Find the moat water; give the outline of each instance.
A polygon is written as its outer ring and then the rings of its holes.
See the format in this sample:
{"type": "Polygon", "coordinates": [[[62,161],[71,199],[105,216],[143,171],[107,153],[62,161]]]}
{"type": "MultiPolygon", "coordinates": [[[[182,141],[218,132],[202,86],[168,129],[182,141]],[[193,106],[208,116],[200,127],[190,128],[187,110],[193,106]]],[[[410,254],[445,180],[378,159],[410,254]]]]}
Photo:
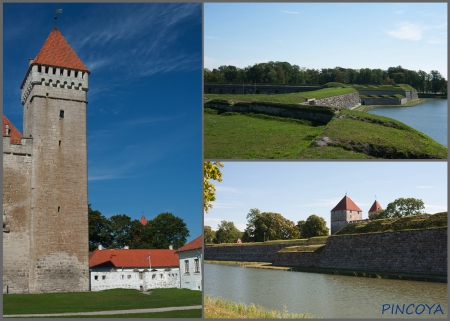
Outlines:
{"type": "Polygon", "coordinates": [[[432,98],[421,104],[411,107],[403,107],[387,108],[371,109],[368,113],[392,118],[400,121],[429,136],[444,146],[448,146],[447,135],[447,126],[448,104],[447,99],[442,99],[432,98]]]}
{"type": "Polygon", "coordinates": [[[396,280],[380,279],[298,272],[245,268],[239,266],[210,264],[204,264],[204,293],[214,298],[220,297],[247,304],[253,303],[271,310],[283,311],[284,305],[290,313],[308,313],[315,316],[326,318],[447,318],[447,283],[442,283],[396,280]],[[439,303],[443,313],[436,311],[439,303]],[[406,314],[406,309],[410,305],[409,311],[413,314],[406,314]]]}

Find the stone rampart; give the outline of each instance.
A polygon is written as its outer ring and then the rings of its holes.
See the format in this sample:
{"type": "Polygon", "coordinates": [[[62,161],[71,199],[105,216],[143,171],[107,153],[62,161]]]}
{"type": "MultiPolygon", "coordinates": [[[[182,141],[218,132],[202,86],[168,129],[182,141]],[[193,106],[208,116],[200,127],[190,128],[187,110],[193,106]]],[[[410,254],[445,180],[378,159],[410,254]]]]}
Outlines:
{"type": "Polygon", "coordinates": [[[212,102],[205,103],[204,108],[211,108],[219,110],[242,112],[253,112],[285,117],[290,117],[300,119],[305,119],[327,123],[331,120],[338,111],[337,109],[333,109],[326,106],[310,106],[312,107],[301,105],[292,106],[280,105],[266,105],[262,103],[240,104],[231,105],[212,101],[212,102]]]}
{"type": "Polygon", "coordinates": [[[375,95],[379,96],[384,95],[390,95],[390,96],[398,94],[403,95],[407,100],[407,102],[418,99],[418,95],[417,90],[397,90],[393,91],[383,90],[368,90],[360,89],[362,90],[358,90],[359,95],[367,95],[367,96],[371,95],[375,95]]]}
{"type": "Polygon", "coordinates": [[[313,266],[325,268],[335,268],[378,271],[442,274],[447,274],[447,228],[437,229],[370,234],[332,236],[328,238],[325,248],[320,253],[302,252],[278,252],[274,260],[274,265],[287,266],[313,266]]]}
{"type": "Polygon", "coordinates": [[[302,103],[303,105],[310,104],[328,106],[338,107],[343,108],[350,108],[358,106],[360,103],[360,98],[358,92],[353,93],[341,95],[326,98],[311,100],[313,101],[302,103]]]}
{"type": "Polygon", "coordinates": [[[372,97],[366,98],[362,98],[361,96],[361,104],[364,105],[400,105],[404,104],[409,101],[408,100],[407,98],[400,98],[402,99],[394,98],[370,98],[372,97]]]}
{"type": "Polygon", "coordinates": [[[205,246],[204,253],[205,260],[234,261],[270,262],[273,262],[278,251],[288,246],[298,245],[298,243],[282,242],[284,243],[278,243],[272,244],[270,243],[254,245],[250,243],[246,243],[238,245],[209,246],[205,246]]]}
{"type": "Polygon", "coordinates": [[[217,94],[273,94],[290,93],[310,91],[322,89],[322,86],[297,86],[275,85],[266,85],[242,84],[238,84],[204,83],[204,93],[217,94]]]}
{"type": "Polygon", "coordinates": [[[275,265],[286,266],[313,266],[327,268],[335,268],[392,272],[406,272],[436,274],[447,274],[447,228],[437,229],[370,234],[330,236],[321,252],[279,252],[283,247],[299,245],[295,243],[291,244],[286,243],[280,244],[255,245],[211,246],[204,247],[205,260],[243,261],[271,262],[275,265]]]}

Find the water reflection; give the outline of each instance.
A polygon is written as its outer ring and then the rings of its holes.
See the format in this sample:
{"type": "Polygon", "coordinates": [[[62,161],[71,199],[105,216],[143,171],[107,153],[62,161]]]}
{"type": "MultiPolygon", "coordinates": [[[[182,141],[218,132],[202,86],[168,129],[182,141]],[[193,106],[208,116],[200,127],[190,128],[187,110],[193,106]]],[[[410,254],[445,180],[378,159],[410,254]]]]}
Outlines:
{"type": "Polygon", "coordinates": [[[427,282],[392,280],[329,275],[321,274],[244,268],[237,266],[205,264],[205,293],[213,297],[221,297],[248,304],[252,303],[263,306],[272,310],[283,310],[283,306],[287,307],[288,311],[294,313],[308,313],[326,318],[363,318],[398,317],[437,317],[442,318],[447,316],[447,284],[427,282]],[[440,304],[445,314],[429,315],[427,311],[421,315],[381,314],[383,304],[412,304],[440,304]]]}

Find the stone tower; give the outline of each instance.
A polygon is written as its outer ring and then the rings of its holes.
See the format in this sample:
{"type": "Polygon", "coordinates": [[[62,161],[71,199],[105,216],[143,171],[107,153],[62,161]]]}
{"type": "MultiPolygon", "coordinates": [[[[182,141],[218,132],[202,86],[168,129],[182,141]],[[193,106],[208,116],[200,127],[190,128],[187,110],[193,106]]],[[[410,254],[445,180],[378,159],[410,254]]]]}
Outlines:
{"type": "Polygon", "coordinates": [[[375,200],[373,204],[369,210],[368,213],[369,220],[370,219],[370,215],[375,212],[379,210],[382,210],[382,208],[380,204],[375,200]]]}
{"type": "MultiPolygon", "coordinates": [[[[86,112],[89,71],[56,27],[51,32],[35,59],[30,59],[28,70],[22,84],[22,103],[24,107],[23,132],[23,141],[31,141],[31,163],[29,171],[29,182],[21,185],[25,188],[29,188],[26,197],[23,223],[20,227],[28,237],[21,241],[14,238],[13,230],[19,228],[11,226],[11,231],[4,250],[12,251],[26,246],[17,242],[27,243],[28,249],[14,255],[27,262],[26,267],[22,272],[9,270],[14,263],[11,255],[7,254],[8,261],[5,266],[7,277],[6,283],[15,286],[17,278],[22,277],[21,286],[25,284],[22,280],[27,279],[28,289],[21,288],[18,292],[40,293],[45,292],[72,292],[89,291],[87,168],[86,112]]],[[[3,280],[5,289],[5,274],[3,280]]]]}
{"type": "Polygon", "coordinates": [[[333,234],[345,226],[351,221],[362,220],[362,211],[349,197],[345,196],[331,211],[331,234],[333,234]]]}

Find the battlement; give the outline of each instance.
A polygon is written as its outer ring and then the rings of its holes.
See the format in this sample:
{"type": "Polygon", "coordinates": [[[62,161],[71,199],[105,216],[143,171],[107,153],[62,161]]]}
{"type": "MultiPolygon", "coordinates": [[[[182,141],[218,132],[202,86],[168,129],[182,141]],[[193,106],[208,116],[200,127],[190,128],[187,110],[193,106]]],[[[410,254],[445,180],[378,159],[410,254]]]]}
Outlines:
{"type": "Polygon", "coordinates": [[[21,139],[21,143],[19,144],[11,143],[10,136],[3,136],[3,154],[11,154],[25,156],[31,156],[32,152],[32,144],[33,140],[32,138],[28,138],[22,137],[21,139]]]}
{"type": "Polygon", "coordinates": [[[21,88],[22,90],[21,103],[24,104],[27,100],[31,91],[35,85],[41,85],[50,86],[58,88],[64,88],[76,90],[88,91],[88,72],[64,68],[34,64],[30,66],[30,68],[24,81],[21,88]]]}

